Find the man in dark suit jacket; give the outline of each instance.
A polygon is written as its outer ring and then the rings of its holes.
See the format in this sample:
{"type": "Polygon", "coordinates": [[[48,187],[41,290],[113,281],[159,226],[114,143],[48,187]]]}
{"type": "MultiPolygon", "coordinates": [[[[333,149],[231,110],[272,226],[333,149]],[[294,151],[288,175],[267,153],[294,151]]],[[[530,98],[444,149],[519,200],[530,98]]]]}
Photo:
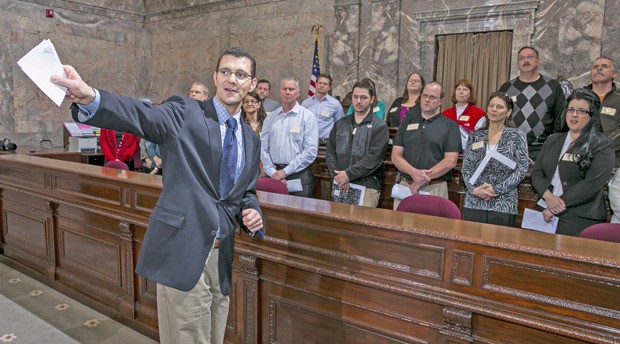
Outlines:
{"type": "Polygon", "coordinates": [[[64,67],[67,78],[53,76],[52,81],[68,88],[67,97],[79,105],[73,107],[73,115],[76,120],[97,126],[133,133],[159,145],[166,168],[161,195],[152,213],[136,269],[139,274],[158,283],[158,313],[161,343],[223,343],[228,310],[235,226],[235,220],[245,232],[254,238],[263,225],[255,189],[259,170],[260,142],[250,127],[240,120],[240,105],[246,94],[256,86],[254,58],[242,49],[232,48],[222,54],[213,76],[216,87],[216,96],[205,103],[176,95],[157,107],[126,97],[90,88],[70,65],[64,67]],[[221,174],[235,176],[234,184],[228,194],[220,194],[220,168],[225,136],[237,142],[237,157],[234,172],[221,174]],[[237,131],[227,120],[235,118],[237,131]],[[233,136],[226,136],[226,131],[234,130],[233,136]]]}

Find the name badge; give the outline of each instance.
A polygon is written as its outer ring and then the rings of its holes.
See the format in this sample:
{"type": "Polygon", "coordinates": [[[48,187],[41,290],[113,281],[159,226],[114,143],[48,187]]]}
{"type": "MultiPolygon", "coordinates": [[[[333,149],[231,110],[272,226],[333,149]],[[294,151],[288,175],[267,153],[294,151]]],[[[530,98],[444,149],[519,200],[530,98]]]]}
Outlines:
{"type": "Polygon", "coordinates": [[[419,126],[419,123],[413,123],[408,125],[406,130],[408,131],[413,130],[417,130],[419,126]]]}
{"type": "Polygon", "coordinates": [[[380,112],[380,108],[381,107],[377,106],[373,109],[373,113],[378,112],[380,112]]]}
{"type": "Polygon", "coordinates": [[[562,161],[565,161],[572,162],[576,161],[574,154],[570,153],[565,153],[563,157],[562,156],[562,161]]]}
{"type": "Polygon", "coordinates": [[[470,117],[466,115],[464,116],[459,117],[459,120],[464,121],[468,121],[470,117]]]}
{"type": "Polygon", "coordinates": [[[614,116],[616,112],[616,110],[615,108],[605,107],[605,106],[601,108],[601,113],[605,115],[614,116]]]}
{"type": "Polygon", "coordinates": [[[321,116],[325,117],[329,117],[330,116],[330,112],[328,111],[322,111],[320,112],[321,116]]]}
{"type": "Polygon", "coordinates": [[[515,104],[517,101],[517,96],[512,96],[511,99],[515,104]]]}
{"type": "Polygon", "coordinates": [[[472,150],[476,150],[484,147],[484,141],[478,141],[480,142],[473,143],[471,147],[472,150]]]}
{"type": "Polygon", "coordinates": [[[352,134],[353,135],[355,135],[357,130],[357,128],[354,128],[352,134]]]}
{"type": "Polygon", "coordinates": [[[390,113],[394,112],[398,110],[398,107],[394,107],[389,110],[390,113]]]}
{"type": "Polygon", "coordinates": [[[300,127],[291,127],[290,129],[290,133],[300,133],[300,127]]]}

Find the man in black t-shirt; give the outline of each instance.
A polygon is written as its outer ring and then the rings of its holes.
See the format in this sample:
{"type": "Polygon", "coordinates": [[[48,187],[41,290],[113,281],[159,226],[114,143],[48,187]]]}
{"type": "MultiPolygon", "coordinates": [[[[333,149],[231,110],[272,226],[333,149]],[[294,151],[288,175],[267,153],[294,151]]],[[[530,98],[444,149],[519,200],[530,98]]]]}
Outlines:
{"type": "MultiPolygon", "coordinates": [[[[444,89],[440,83],[433,81],[424,87],[421,97],[421,113],[406,116],[400,124],[395,138],[391,157],[394,164],[402,174],[401,185],[408,185],[412,193],[424,192],[443,197],[448,199],[448,192],[447,183],[450,179],[451,170],[456,166],[459,154],[462,150],[458,124],[444,116],[440,112],[440,106],[444,97],[444,89]]],[[[394,199],[394,210],[398,206],[400,200],[394,199]]]]}

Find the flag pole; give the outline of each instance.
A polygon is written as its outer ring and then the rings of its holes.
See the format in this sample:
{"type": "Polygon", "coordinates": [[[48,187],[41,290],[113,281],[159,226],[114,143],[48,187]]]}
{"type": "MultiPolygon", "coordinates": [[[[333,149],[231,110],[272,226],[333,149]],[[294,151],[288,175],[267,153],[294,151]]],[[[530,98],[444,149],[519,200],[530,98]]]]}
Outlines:
{"type": "Polygon", "coordinates": [[[315,34],[315,42],[313,60],[312,70],[310,84],[308,94],[309,97],[313,97],[316,90],[316,84],[317,78],[320,73],[320,54],[318,46],[318,42],[319,34],[323,29],[323,25],[317,23],[312,26],[311,32],[315,34]]]}

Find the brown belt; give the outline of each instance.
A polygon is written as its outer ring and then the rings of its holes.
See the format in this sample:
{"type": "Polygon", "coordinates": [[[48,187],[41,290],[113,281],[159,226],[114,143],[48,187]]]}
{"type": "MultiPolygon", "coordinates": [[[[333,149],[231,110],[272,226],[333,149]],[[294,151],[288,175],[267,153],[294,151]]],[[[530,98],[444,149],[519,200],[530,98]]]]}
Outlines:
{"type": "MultiPolygon", "coordinates": [[[[441,179],[435,179],[430,181],[425,185],[432,185],[442,183],[448,181],[441,179]]],[[[413,180],[411,180],[404,178],[405,181],[409,184],[413,184],[413,180]]]]}
{"type": "Polygon", "coordinates": [[[220,248],[219,247],[219,239],[215,239],[213,244],[213,248],[216,249],[220,248]]]}

